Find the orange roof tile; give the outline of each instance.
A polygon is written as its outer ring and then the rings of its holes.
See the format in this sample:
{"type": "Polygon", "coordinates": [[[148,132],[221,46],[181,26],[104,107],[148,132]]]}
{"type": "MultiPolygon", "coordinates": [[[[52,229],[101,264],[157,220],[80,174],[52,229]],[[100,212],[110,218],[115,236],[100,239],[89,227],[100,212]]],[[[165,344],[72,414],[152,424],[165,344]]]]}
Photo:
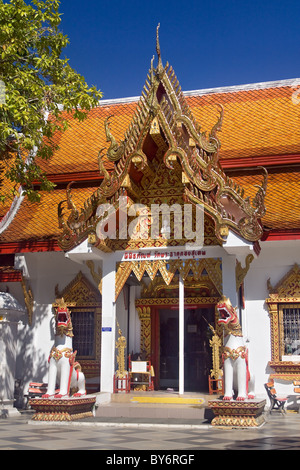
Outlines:
{"type": "MultiPolygon", "coordinates": [[[[300,105],[295,104],[291,97],[295,89],[290,86],[276,86],[265,88],[214,93],[195,92],[186,96],[186,100],[195,118],[201,126],[201,130],[208,133],[216,122],[219,114],[218,103],[224,107],[224,117],[221,132],[219,136],[221,142],[220,159],[238,158],[245,157],[295,154],[300,154],[300,105]]],[[[101,105],[89,112],[86,120],[82,122],[69,118],[70,127],[62,134],[58,132],[55,137],[55,141],[59,144],[59,149],[55,151],[51,160],[47,162],[42,161],[41,165],[46,174],[74,173],[83,171],[98,171],[98,165],[97,156],[100,149],[109,145],[106,141],[104,122],[107,117],[112,115],[111,124],[111,132],[118,141],[122,140],[132,118],[138,101],[101,105]]],[[[112,165],[107,161],[108,168],[112,165]]]]}
{"type": "MultiPolygon", "coordinates": [[[[299,201],[300,187],[300,171],[290,171],[284,170],[280,171],[270,171],[268,177],[267,191],[265,201],[266,213],[262,220],[265,227],[274,230],[287,230],[300,229],[300,205],[299,201]]],[[[245,194],[251,198],[255,196],[257,188],[254,186],[260,184],[262,179],[261,175],[245,172],[244,174],[230,177],[245,189],[245,194]]]]}
{"type": "Polygon", "coordinates": [[[12,182],[6,177],[5,173],[11,166],[15,162],[15,158],[13,154],[12,157],[6,161],[2,162],[2,168],[0,172],[1,175],[0,180],[0,194],[5,196],[5,200],[2,202],[0,202],[0,221],[5,216],[10,208],[15,195],[15,189],[18,190],[18,186],[16,183],[12,182]]]}
{"type": "MultiPolygon", "coordinates": [[[[60,201],[66,199],[66,191],[59,189],[49,192],[41,192],[41,201],[38,203],[31,203],[26,197],[23,201],[21,207],[13,219],[7,230],[2,233],[0,237],[0,243],[19,242],[30,240],[35,240],[56,239],[61,232],[58,226],[57,208],[60,201]]],[[[72,198],[75,204],[78,208],[82,207],[84,202],[97,188],[93,187],[87,188],[78,188],[72,192],[72,198]]]]}
{"type": "Polygon", "coordinates": [[[229,93],[219,93],[187,98],[193,114],[201,126],[203,131],[209,131],[215,123],[218,112],[215,104],[221,104],[224,109],[224,116],[221,133],[219,137],[221,142],[220,159],[267,155],[280,155],[296,153],[300,153],[300,105],[296,105],[292,100],[293,88],[285,86],[280,87],[240,91],[229,93]]]}
{"type": "MultiPolygon", "coordinates": [[[[48,174],[72,173],[98,170],[98,162],[97,158],[99,150],[104,147],[108,147],[106,140],[104,124],[105,119],[110,115],[114,116],[111,121],[112,132],[119,140],[123,139],[124,134],[130,123],[137,103],[132,103],[123,105],[101,106],[90,111],[87,117],[84,121],[79,121],[74,119],[70,116],[66,116],[70,127],[64,132],[57,132],[54,138],[55,143],[59,145],[59,149],[55,151],[53,157],[48,161],[40,161],[41,168],[48,174]]],[[[106,165],[109,169],[110,164],[106,165]]]]}

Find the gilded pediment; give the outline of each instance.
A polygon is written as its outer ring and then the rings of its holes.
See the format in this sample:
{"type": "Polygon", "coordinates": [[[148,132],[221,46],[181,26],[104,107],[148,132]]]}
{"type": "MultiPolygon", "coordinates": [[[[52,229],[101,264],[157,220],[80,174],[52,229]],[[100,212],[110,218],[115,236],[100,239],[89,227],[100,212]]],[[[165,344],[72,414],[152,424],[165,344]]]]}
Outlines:
{"type": "Polygon", "coordinates": [[[57,299],[63,298],[65,302],[68,306],[78,307],[90,306],[101,306],[101,296],[98,289],[96,289],[84,275],[81,270],[76,276],[64,289],[60,291],[58,285],[56,286],[55,291],[55,295],[57,299]]]}
{"type": "Polygon", "coordinates": [[[300,268],[298,264],[295,264],[291,270],[279,281],[275,287],[271,286],[270,278],[267,284],[269,292],[269,300],[271,301],[276,299],[277,302],[294,301],[300,301],[300,268]]]}

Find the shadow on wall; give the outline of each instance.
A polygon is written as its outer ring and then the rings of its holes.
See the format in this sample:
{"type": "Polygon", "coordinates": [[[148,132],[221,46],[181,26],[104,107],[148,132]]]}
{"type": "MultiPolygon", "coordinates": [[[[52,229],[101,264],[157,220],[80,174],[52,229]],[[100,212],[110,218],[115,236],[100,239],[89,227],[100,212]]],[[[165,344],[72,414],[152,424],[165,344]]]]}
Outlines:
{"type": "MultiPolygon", "coordinates": [[[[42,382],[48,373],[48,355],[50,351],[46,353],[46,358],[45,356],[45,352],[35,347],[35,336],[44,321],[49,315],[49,305],[40,306],[34,307],[32,325],[28,325],[28,317],[24,318],[23,323],[19,330],[18,339],[18,352],[16,368],[15,395],[15,406],[18,408],[25,408],[27,404],[27,398],[26,396],[30,382],[42,382]]],[[[54,344],[55,328],[54,314],[49,321],[49,326],[51,342],[54,344]]]]}

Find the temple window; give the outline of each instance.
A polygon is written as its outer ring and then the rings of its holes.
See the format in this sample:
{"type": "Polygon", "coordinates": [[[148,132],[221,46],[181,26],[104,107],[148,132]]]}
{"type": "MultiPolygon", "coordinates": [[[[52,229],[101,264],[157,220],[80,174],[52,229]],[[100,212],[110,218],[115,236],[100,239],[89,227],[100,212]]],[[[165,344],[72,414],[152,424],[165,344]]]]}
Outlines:
{"type": "Polygon", "coordinates": [[[300,304],[281,304],[279,307],[279,314],[281,318],[283,330],[283,352],[282,350],[283,356],[300,356],[300,304]]]}
{"type": "Polygon", "coordinates": [[[276,371],[270,375],[274,378],[278,378],[286,380],[292,380],[300,377],[300,269],[296,263],[291,270],[281,279],[274,288],[268,279],[268,284],[269,296],[266,301],[270,317],[271,335],[271,360],[268,364],[276,371]]]}
{"type": "Polygon", "coordinates": [[[73,346],[74,350],[77,350],[77,358],[94,358],[95,354],[95,312],[94,310],[86,309],[78,309],[74,308],[72,311],[72,321],[74,338],[73,339],[73,346]]]}

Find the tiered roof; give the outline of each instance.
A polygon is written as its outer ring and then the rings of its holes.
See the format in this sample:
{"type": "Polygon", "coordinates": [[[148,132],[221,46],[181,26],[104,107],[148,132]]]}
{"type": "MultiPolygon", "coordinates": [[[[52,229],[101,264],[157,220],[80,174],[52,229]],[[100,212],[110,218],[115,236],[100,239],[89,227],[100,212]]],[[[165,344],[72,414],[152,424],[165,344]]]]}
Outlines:
{"type": "MultiPolygon", "coordinates": [[[[198,166],[194,168],[194,174],[212,167],[222,191],[226,187],[227,195],[240,207],[244,207],[248,196],[252,202],[256,194],[264,197],[265,183],[260,165],[268,169],[268,184],[265,199],[255,217],[256,232],[248,238],[252,240],[261,238],[260,219],[265,231],[265,237],[274,233],[283,235],[287,233],[297,237],[300,232],[300,206],[297,199],[299,194],[300,134],[299,118],[300,106],[293,97],[296,89],[294,80],[182,93],[172,69],[168,64],[163,68],[161,61],[155,70],[152,66],[140,100],[136,98],[119,100],[104,101],[89,113],[85,121],[79,122],[69,117],[70,127],[63,133],[57,133],[55,139],[59,146],[50,162],[41,162],[41,166],[51,180],[57,183],[57,188],[50,193],[42,192],[41,203],[31,203],[24,198],[18,210],[12,211],[9,225],[0,237],[0,252],[48,249],[68,249],[82,240],[82,236],[75,235],[71,244],[56,243],[62,234],[62,219],[58,220],[58,204],[67,199],[67,185],[74,180],[71,191],[73,206],[85,212],[85,223],[91,227],[89,221],[92,213],[87,214],[89,204],[94,204],[93,211],[99,202],[111,198],[114,193],[107,190],[110,184],[125,174],[121,168],[137,149],[139,136],[143,133],[146,122],[150,125],[149,114],[153,117],[157,116],[163,137],[170,148],[170,138],[166,134],[170,122],[166,120],[171,91],[175,90],[176,100],[171,103],[171,111],[177,113],[176,127],[183,124],[193,142],[190,156],[195,155],[193,148],[198,151],[198,166]],[[109,150],[115,142],[119,147],[122,142],[127,145],[126,158],[114,160],[109,150]],[[156,95],[154,108],[149,105],[154,89],[156,95]],[[235,183],[240,187],[236,192],[235,183]],[[160,99],[165,94],[165,100],[160,99]]],[[[181,162],[182,171],[191,183],[195,183],[197,191],[192,194],[186,190],[185,195],[195,202],[192,196],[202,190],[201,201],[205,195],[210,199],[211,215],[220,226],[228,223],[230,228],[239,230],[237,221],[230,225],[220,205],[220,201],[212,200],[212,192],[207,192],[199,179],[192,181],[192,169],[187,168],[187,162],[181,162]],[[215,213],[212,202],[216,203],[215,213]]],[[[135,185],[139,180],[134,171],[130,170],[130,178],[135,185]]],[[[59,207],[63,214],[70,214],[65,203],[59,207]]],[[[122,187],[122,181],[116,181],[116,191],[122,187]]],[[[8,208],[3,206],[1,216],[6,214],[8,208]]],[[[241,234],[247,238],[247,230],[241,234]]],[[[143,165],[143,155],[139,163],[143,165]]],[[[73,232],[70,224],[68,230],[73,232]]],[[[177,153],[177,161],[181,158],[177,153]]]]}

